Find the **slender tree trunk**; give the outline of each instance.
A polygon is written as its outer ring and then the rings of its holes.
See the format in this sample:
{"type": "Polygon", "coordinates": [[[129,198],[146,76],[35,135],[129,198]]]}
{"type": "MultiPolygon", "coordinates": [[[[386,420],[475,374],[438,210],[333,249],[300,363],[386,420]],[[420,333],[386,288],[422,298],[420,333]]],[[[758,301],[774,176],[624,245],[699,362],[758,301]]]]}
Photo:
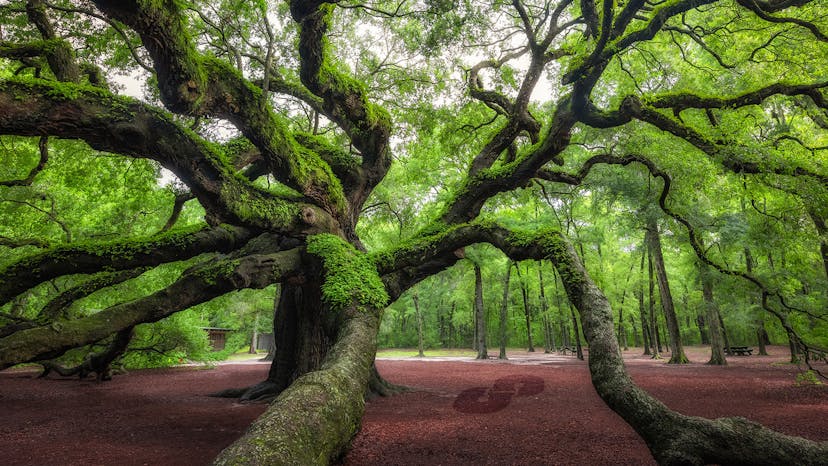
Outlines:
{"type": "Polygon", "coordinates": [[[721,313],[718,313],[718,319],[722,335],[724,342],[724,350],[727,354],[731,345],[728,335],[721,313]]]}
{"type": "Polygon", "coordinates": [[[651,355],[650,345],[651,339],[650,332],[645,305],[644,296],[645,287],[644,270],[645,257],[647,253],[645,245],[642,245],[641,252],[642,250],[640,265],[638,285],[636,290],[636,294],[638,301],[643,343],[644,349],[643,355],[651,355]]]}
{"type": "Polygon", "coordinates": [[[654,283],[653,264],[651,252],[649,248],[647,248],[648,270],[648,303],[650,323],[650,333],[652,348],[652,353],[651,357],[654,359],[660,359],[661,344],[658,332],[658,327],[657,318],[655,313],[654,296],[654,283]]]}
{"type": "Polygon", "coordinates": [[[551,353],[555,346],[554,336],[552,333],[548,315],[548,303],[545,295],[543,274],[542,271],[542,261],[537,261],[537,265],[539,284],[539,292],[544,335],[544,353],[551,353]]]}
{"type": "Polygon", "coordinates": [[[474,265],[475,283],[474,310],[476,325],[476,345],[477,354],[476,359],[488,359],[486,341],[486,329],[485,314],[483,298],[483,294],[482,273],[479,265],[475,263],[474,265]]]}
{"type": "Polygon", "coordinates": [[[448,340],[449,342],[449,348],[453,348],[454,346],[455,332],[456,334],[455,328],[453,324],[453,320],[454,314],[456,307],[456,302],[453,301],[449,311],[448,322],[449,330],[448,328],[449,336],[448,340]]]}
{"type": "Polygon", "coordinates": [[[413,304],[414,304],[417,321],[418,345],[418,357],[424,357],[423,328],[423,320],[419,304],[418,296],[415,292],[412,296],[413,304]]]}
{"type": "Polygon", "coordinates": [[[653,259],[660,293],[662,306],[665,316],[669,338],[671,351],[670,364],[684,364],[689,362],[684,352],[681,337],[678,321],[675,310],[664,263],[659,233],[657,224],[655,220],[651,220],[648,225],[647,232],[645,236],[649,236],[649,244],[653,259]]]}
{"type": "Polygon", "coordinates": [[[250,346],[248,353],[251,354],[257,354],[258,338],[258,328],[261,310],[257,310],[255,314],[254,321],[250,346]]]}
{"type": "MultiPolygon", "coordinates": [[[[764,310],[760,309],[756,318],[756,333],[758,346],[759,350],[758,355],[767,355],[766,343],[767,333],[764,324],[764,310]]],[[[753,270],[754,262],[750,248],[745,247],[744,250],[746,270],[748,274],[753,275],[753,270]]],[[[749,290],[751,304],[756,304],[757,300],[756,294],[749,290]]]]}
{"type": "Polygon", "coordinates": [[[713,296],[713,281],[710,268],[704,263],[700,261],[698,264],[702,289],[702,293],[710,329],[710,335],[711,357],[707,364],[714,365],[727,365],[724,349],[725,345],[720,326],[720,317],[717,305],[713,296]]]}
{"type": "Polygon", "coordinates": [[[575,337],[577,358],[580,360],[584,360],[583,350],[580,336],[581,332],[579,327],[577,318],[574,307],[570,304],[570,310],[575,337]]]}
{"type": "Polygon", "coordinates": [[[698,314],[696,317],[696,324],[699,329],[701,344],[704,345],[710,344],[710,340],[705,317],[703,314],[698,314]]]}
{"type": "Polygon", "coordinates": [[[633,333],[633,339],[634,347],[638,347],[641,341],[639,337],[638,329],[635,323],[634,318],[631,314],[629,317],[630,323],[633,333]]]}
{"type": "Polygon", "coordinates": [[[825,218],[821,215],[813,208],[809,208],[808,213],[813,222],[820,237],[820,253],[822,257],[826,279],[828,279],[828,228],[826,225],[825,218]]]}
{"type": "Polygon", "coordinates": [[[619,346],[622,346],[624,350],[628,350],[627,344],[626,331],[624,324],[623,315],[623,311],[624,299],[626,295],[626,289],[622,293],[622,297],[619,306],[619,312],[618,310],[619,318],[617,335],[619,346]]]}
{"type": "Polygon", "coordinates": [[[504,280],[503,281],[503,296],[500,310],[499,335],[500,336],[499,340],[500,346],[498,359],[507,359],[506,351],[507,343],[507,316],[509,296],[509,289],[511,270],[514,264],[510,261],[507,261],[507,268],[504,280]]]}
{"type": "Polygon", "coordinates": [[[528,295],[525,282],[522,278],[519,266],[519,264],[515,264],[515,268],[520,281],[523,303],[528,345],[528,352],[534,352],[535,350],[533,345],[530,312],[530,307],[528,301],[528,295]]]}

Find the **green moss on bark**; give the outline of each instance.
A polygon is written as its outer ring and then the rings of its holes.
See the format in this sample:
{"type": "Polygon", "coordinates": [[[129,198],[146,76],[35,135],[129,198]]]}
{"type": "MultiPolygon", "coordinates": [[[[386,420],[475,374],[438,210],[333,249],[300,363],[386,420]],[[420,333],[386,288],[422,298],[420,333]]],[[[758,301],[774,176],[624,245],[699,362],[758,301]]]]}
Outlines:
{"type": "Polygon", "coordinates": [[[375,308],[382,308],[388,301],[388,295],[374,265],[367,255],[358,251],[351,245],[339,237],[331,234],[320,234],[308,237],[307,248],[308,252],[321,258],[323,263],[324,271],[324,282],[322,286],[323,301],[335,311],[340,311],[355,301],[364,306],[375,308]]]}

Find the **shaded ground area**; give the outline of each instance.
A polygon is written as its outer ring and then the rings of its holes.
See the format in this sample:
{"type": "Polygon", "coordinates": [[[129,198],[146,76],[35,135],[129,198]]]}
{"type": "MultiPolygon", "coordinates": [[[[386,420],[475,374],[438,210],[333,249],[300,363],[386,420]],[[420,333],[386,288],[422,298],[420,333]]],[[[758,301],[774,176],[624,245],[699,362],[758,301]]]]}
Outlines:
{"type": "MultiPolygon", "coordinates": [[[[343,462],[347,465],[402,465],[531,464],[624,465],[654,464],[644,444],[624,422],[605,407],[592,389],[586,364],[570,356],[512,352],[510,363],[451,358],[424,361],[411,358],[378,361],[379,370],[391,381],[415,387],[417,391],[369,402],[363,428],[343,462]]],[[[90,381],[33,379],[31,373],[0,372],[0,465],[204,465],[242,433],[248,424],[265,409],[264,405],[240,405],[230,400],[205,397],[211,391],[258,382],[267,372],[268,365],[235,364],[204,371],[185,368],[133,372],[102,384],[90,381]]],[[[728,368],[710,367],[698,363],[687,366],[671,366],[639,356],[640,349],[625,354],[635,381],[651,393],[680,412],[705,416],[742,415],[787,433],[828,441],[828,388],[824,386],[794,386],[795,368],[784,364],[786,348],[773,347],[771,357],[731,357],[728,368]]],[[[704,349],[690,349],[690,360],[705,361],[704,349]]]]}
{"type": "Polygon", "coordinates": [[[61,379],[33,379],[38,374],[0,373],[0,466],[82,465],[172,465],[183,466],[208,464],[221,450],[241,435],[250,423],[265,409],[265,405],[241,405],[231,400],[207,397],[208,393],[234,386],[242,386],[261,381],[267,373],[268,365],[237,364],[220,366],[211,370],[197,370],[191,367],[161,370],[145,370],[114,377],[112,381],[97,384],[94,378],[79,382],[77,378],[61,379]]]}

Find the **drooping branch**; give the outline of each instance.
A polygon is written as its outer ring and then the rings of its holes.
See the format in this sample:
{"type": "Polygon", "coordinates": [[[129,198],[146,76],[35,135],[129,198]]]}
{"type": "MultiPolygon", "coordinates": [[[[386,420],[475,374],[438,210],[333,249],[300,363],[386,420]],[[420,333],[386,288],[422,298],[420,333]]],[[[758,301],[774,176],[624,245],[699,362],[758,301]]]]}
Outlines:
{"type": "MultiPolygon", "coordinates": [[[[626,372],[614,331],[612,310],[607,299],[589,276],[575,250],[565,237],[556,231],[518,233],[490,224],[458,227],[430,240],[425,239],[415,247],[408,246],[384,257],[387,262],[378,261],[381,271],[386,263],[402,267],[407,264],[416,269],[440,259],[447,265],[453,264],[451,248],[466,242],[487,242],[500,249],[512,260],[550,259],[558,270],[570,301],[579,310],[590,347],[589,365],[594,385],[602,399],[643,437],[659,464],[760,464],[819,463],[828,453],[828,444],[783,435],[741,418],[727,418],[712,420],[682,415],[671,410],[635,385],[626,372]]],[[[400,268],[385,276],[386,283],[405,286],[409,281],[395,281],[402,276],[400,268]]],[[[414,277],[415,273],[407,272],[405,276],[414,277]]]]}
{"type": "Polygon", "coordinates": [[[218,227],[168,233],[144,240],[128,240],[106,243],[94,243],[83,245],[62,246],[31,256],[26,257],[0,270],[0,302],[5,302],[22,292],[47,280],[68,274],[93,273],[103,270],[122,270],[155,265],[189,258],[205,252],[226,252],[240,247],[253,237],[251,230],[227,225],[223,225],[218,227]]]}
{"type": "Polygon", "coordinates": [[[20,331],[0,340],[0,370],[20,363],[54,358],[72,348],[96,342],[113,333],[141,323],[155,322],[176,312],[210,300],[234,290],[249,288],[263,288],[273,283],[281,281],[300,272],[301,260],[298,248],[276,253],[246,256],[239,259],[217,259],[184,272],[182,277],[167,288],[140,299],[111,307],[90,316],[74,320],[53,322],[49,325],[20,331]]]}
{"type": "Polygon", "coordinates": [[[82,379],[93,373],[95,374],[98,381],[110,380],[112,377],[112,364],[125,353],[134,334],[134,326],[130,326],[115,333],[111,341],[102,351],[95,353],[89,353],[79,365],[68,369],[51,361],[44,361],[40,362],[44,369],[38,377],[43,378],[53,371],[65,377],[75,375],[82,379]]]}
{"type": "Polygon", "coordinates": [[[738,4],[750,10],[763,20],[772,23],[787,23],[796,25],[806,29],[818,40],[824,42],[828,42],[828,35],[822,32],[816,24],[798,18],[777,16],[770,13],[773,11],[778,11],[778,9],[769,4],[772,2],[757,2],[757,0],[738,0],[738,4]],[[763,4],[769,7],[768,9],[763,8],[763,4]]]}
{"type": "Polygon", "coordinates": [[[39,140],[39,153],[40,155],[38,163],[29,173],[25,179],[4,181],[0,181],[0,186],[30,186],[36,177],[45,167],[48,162],[49,157],[48,142],[48,136],[41,136],[39,140]]]}

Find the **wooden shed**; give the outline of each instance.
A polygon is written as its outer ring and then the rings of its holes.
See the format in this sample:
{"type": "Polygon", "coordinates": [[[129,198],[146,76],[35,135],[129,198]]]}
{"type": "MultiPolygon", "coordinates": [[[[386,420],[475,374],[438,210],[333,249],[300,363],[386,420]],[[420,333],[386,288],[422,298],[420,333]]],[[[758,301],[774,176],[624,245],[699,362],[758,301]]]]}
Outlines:
{"type": "Polygon", "coordinates": [[[222,351],[225,347],[227,335],[234,330],[228,328],[208,327],[201,327],[207,333],[209,341],[213,351],[222,351]]]}

